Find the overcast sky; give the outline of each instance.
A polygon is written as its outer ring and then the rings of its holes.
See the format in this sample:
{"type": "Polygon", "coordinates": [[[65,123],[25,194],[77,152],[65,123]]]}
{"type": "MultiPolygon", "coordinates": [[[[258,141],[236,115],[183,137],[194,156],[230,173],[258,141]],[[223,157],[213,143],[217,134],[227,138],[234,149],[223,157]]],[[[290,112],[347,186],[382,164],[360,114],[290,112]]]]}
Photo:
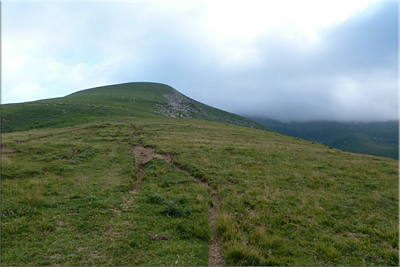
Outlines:
{"type": "Polygon", "coordinates": [[[236,2],[231,1],[161,2],[2,2],[2,103],[15,103],[62,96],[91,87],[128,82],[145,81],[165,83],[191,98],[215,107],[242,115],[258,115],[281,120],[314,120],[325,119],[345,121],[358,120],[364,121],[398,119],[398,2],[338,1],[298,1],[286,2],[282,1],[236,2]]]}

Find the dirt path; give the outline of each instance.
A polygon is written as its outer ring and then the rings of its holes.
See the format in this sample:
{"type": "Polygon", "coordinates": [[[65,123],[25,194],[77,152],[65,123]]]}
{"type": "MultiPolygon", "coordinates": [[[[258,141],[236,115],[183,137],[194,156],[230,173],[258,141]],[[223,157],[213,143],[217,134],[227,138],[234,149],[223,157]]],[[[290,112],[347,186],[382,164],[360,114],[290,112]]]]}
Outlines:
{"type": "Polygon", "coordinates": [[[134,154],[135,161],[135,165],[138,170],[137,179],[133,187],[134,188],[132,192],[130,193],[136,194],[139,192],[140,188],[140,183],[142,182],[143,178],[143,171],[141,167],[141,166],[149,161],[154,158],[159,158],[164,160],[168,162],[170,162],[170,157],[166,155],[163,155],[154,153],[154,149],[150,148],[146,148],[141,146],[136,146],[132,149],[132,153],[134,154]]]}
{"type": "MultiPolygon", "coordinates": [[[[219,213],[220,207],[220,198],[216,190],[212,190],[212,194],[213,206],[209,210],[209,224],[211,231],[211,236],[209,252],[209,259],[208,266],[222,266],[224,257],[223,258],[222,246],[220,242],[219,238],[217,234],[217,218],[219,213]]],[[[171,162],[170,156],[155,153],[153,148],[147,148],[140,146],[136,146],[132,149],[135,159],[135,165],[138,170],[137,179],[134,185],[134,189],[129,193],[136,194],[140,191],[140,184],[143,179],[143,171],[141,166],[147,162],[154,158],[159,158],[164,160],[167,162],[171,162]]],[[[174,164],[175,168],[182,170],[204,186],[210,188],[209,184],[208,184],[193,176],[186,170],[180,166],[174,164]]]]}
{"type": "Polygon", "coordinates": [[[168,162],[171,162],[171,160],[169,156],[160,154],[154,153],[154,149],[150,148],[146,148],[141,146],[137,146],[132,149],[132,153],[134,154],[135,160],[135,166],[138,168],[140,168],[142,164],[144,164],[154,158],[159,158],[164,160],[168,162]]]}
{"type": "Polygon", "coordinates": [[[217,232],[217,220],[220,208],[220,198],[215,189],[212,193],[213,207],[210,208],[209,213],[209,223],[211,231],[211,237],[209,251],[209,259],[208,266],[221,266],[223,263],[223,259],[224,259],[222,250],[222,246],[219,239],[217,232]]]}

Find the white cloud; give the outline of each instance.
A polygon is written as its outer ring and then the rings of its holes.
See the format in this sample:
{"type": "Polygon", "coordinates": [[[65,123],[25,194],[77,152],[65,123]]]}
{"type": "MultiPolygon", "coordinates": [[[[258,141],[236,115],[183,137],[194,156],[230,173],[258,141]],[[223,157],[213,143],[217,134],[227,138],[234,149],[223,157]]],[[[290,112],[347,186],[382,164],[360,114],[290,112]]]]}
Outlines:
{"type": "Polygon", "coordinates": [[[347,119],[392,118],[397,115],[397,50],[393,50],[394,43],[393,32],[397,32],[397,23],[385,19],[394,17],[385,4],[368,4],[364,1],[311,1],[209,2],[112,2],[84,3],[3,3],[3,38],[2,42],[3,102],[19,102],[66,95],[77,90],[103,85],[134,81],[155,81],[169,84],[191,97],[223,109],[244,114],[259,113],[282,119],[347,119]]]}
{"type": "Polygon", "coordinates": [[[320,28],[342,21],[366,7],[368,3],[367,1],[233,1],[229,2],[217,1],[207,2],[207,18],[206,25],[208,29],[218,41],[224,41],[232,39],[252,39],[271,30],[278,29],[284,34],[292,35],[297,33],[311,38],[315,36],[320,28]]]}

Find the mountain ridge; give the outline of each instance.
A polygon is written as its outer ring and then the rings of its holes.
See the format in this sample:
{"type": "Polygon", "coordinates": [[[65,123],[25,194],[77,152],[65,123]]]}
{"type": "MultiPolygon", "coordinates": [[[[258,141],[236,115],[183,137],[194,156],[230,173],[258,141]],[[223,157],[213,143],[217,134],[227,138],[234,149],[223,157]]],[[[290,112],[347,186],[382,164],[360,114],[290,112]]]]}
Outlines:
{"type": "Polygon", "coordinates": [[[2,105],[2,132],[22,131],[40,128],[48,128],[61,127],[101,120],[109,119],[113,117],[151,117],[164,116],[174,118],[190,118],[221,122],[246,127],[267,130],[271,130],[261,124],[244,117],[212,107],[189,98],[170,86],[165,84],[148,82],[131,82],[90,88],[75,92],[64,97],[54,98],[22,103],[2,105]]]}

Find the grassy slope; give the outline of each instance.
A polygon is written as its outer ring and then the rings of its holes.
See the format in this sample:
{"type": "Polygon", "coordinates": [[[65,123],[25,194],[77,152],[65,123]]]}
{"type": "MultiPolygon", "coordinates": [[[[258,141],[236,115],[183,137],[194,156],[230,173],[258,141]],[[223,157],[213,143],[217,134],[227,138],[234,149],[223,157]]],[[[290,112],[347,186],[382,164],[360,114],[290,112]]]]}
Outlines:
{"type": "Polygon", "coordinates": [[[208,249],[208,225],[207,220],[209,196],[208,191],[180,170],[173,170],[165,163],[156,160],[145,166],[146,177],[138,196],[129,193],[136,178],[137,171],[134,166],[134,158],[130,149],[143,130],[132,132],[131,124],[105,124],[52,130],[45,130],[3,135],[3,144],[12,154],[3,156],[2,167],[2,263],[6,265],[51,265],[55,264],[74,265],[207,265],[208,249]],[[181,218],[171,218],[162,212],[175,202],[184,210],[185,216],[181,218]],[[158,235],[169,235],[170,241],[153,242],[149,238],[149,234],[158,235]]]}
{"type": "Polygon", "coordinates": [[[219,228],[222,235],[227,263],[233,265],[334,265],[338,264],[351,265],[396,265],[398,260],[398,165],[397,161],[351,154],[275,134],[228,127],[182,125],[173,129],[169,136],[162,134],[153,140],[166,151],[178,153],[176,160],[194,170],[199,169],[206,178],[217,188],[223,198],[222,209],[219,220],[219,228]],[[171,141],[179,139],[176,143],[171,141]]]}
{"type": "Polygon", "coordinates": [[[217,189],[222,201],[218,224],[226,265],[398,265],[398,161],[377,157],[353,154],[269,132],[217,123],[187,119],[166,119],[155,115],[150,119],[130,119],[55,129],[3,134],[3,153],[9,153],[2,157],[2,265],[206,265],[209,239],[208,210],[211,200],[210,189],[201,186],[188,174],[161,160],[153,160],[144,166],[144,178],[139,195],[129,194],[137,174],[131,148],[139,143],[156,148],[158,152],[170,154],[174,163],[185,168],[193,175],[201,178],[217,189]],[[171,240],[153,242],[147,237],[151,234],[168,235],[171,240]],[[165,211],[175,207],[183,216],[179,217],[166,216],[165,211]]]}
{"type": "Polygon", "coordinates": [[[203,112],[205,114],[181,114],[178,112],[179,115],[214,121],[218,121],[227,123],[268,130],[268,128],[260,124],[240,116],[210,107],[186,97],[182,95],[170,86],[162,84],[142,82],[144,83],[130,83],[106,86],[84,90],[78,92],[64,97],[17,104],[10,104],[2,105],[1,124],[2,133],[47,128],[58,128],[95,122],[103,122],[111,119],[116,120],[130,118],[155,118],[164,117],[163,115],[156,113],[159,108],[171,109],[168,99],[163,96],[165,94],[175,94],[179,95],[184,99],[186,104],[194,108],[203,112]]]}

